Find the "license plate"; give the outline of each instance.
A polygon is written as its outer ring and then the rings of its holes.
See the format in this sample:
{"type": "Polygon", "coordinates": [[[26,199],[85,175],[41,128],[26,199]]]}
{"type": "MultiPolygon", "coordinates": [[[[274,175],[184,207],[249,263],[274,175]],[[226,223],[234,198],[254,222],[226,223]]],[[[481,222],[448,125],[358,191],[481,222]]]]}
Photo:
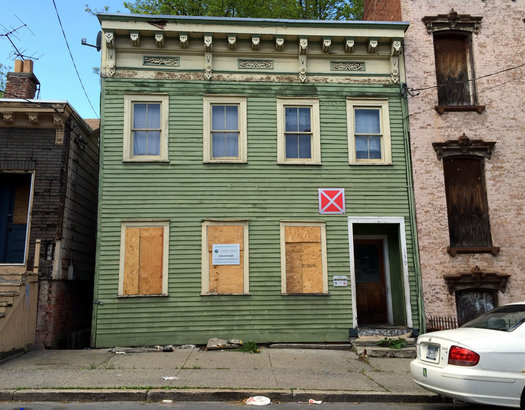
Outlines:
{"type": "Polygon", "coordinates": [[[426,359],[434,361],[436,361],[438,353],[438,347],[436,346],[429,345],[428,347],[427,345],[426,359]]]}

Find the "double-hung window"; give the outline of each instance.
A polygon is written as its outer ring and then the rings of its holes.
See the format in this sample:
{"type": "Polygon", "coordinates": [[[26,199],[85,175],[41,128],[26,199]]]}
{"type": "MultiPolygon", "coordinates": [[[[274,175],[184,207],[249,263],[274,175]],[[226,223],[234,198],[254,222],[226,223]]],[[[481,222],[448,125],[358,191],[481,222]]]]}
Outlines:
{"type": "Polygon", "coordinates": [[[371,100],[365,99],[358,100],[354,99],[347,99],[347,106],[348,132],[349,164],[391,164],[391,150],[389,121],[388,100],[384,99],[371,100]]]}
{"type": "Polygon", "coordinates": [[[321,159],[320,136],[319,113],[319,101],[316,99],[295,99],[279,98],[277,102],[278,142],[278,163],[287,164],[321,164],[321,159]]]}
{"type": "Polygon", "coordinates": [[[124,112],[124,133],[123,156],[124,161],[168,161],[168,96],[164,95],[125,95],[124,98],[125,107],[124,112]]]}
{"type": "Polygon", "coordinates": [[[204,96],[203,101],[203,162],[247,162],[247,149],[246,104],[246,97],[219,96],[204,96]]]}

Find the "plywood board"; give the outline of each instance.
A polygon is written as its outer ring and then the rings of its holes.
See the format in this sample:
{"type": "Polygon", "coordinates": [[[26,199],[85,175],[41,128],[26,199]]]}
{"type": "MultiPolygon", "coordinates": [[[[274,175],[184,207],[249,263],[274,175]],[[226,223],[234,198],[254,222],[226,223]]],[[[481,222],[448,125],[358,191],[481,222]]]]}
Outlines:
{"type": "Polygon", "coordinates": [[[140,228],[140,262],[139,285],[139,294],[162,294],[163,251],[163,237],[164,227],[150,227],[148,228],[140,228]]]}
{"type": "Polygon", "coordinates": [[[139,288],[139,258],[140,228],[132,227],[127,227],[125,233],[124,269],[123,288],[123,295],[134,295],[138,294],[139,288]]]}
{"type": "Polygon", "coordinates": [[[308,293],[322,293],[323,291],[322,257],[321,244],[319,243],[304,243],[302,247],[302,265],[303,287],[303,292],[308,293]]]}
{"type": "Polygon", "coordinates": [[[208,246],[208,250],[211,251],[211,246],[214,244],[239,244],[242,252],[244,248],[244,225],[209,225],[207,228],[208,246]]]}
{"type": "Polygon", "coordinates": [[[242,294],[244,291],[244,225],[209,225],[207,228],[209,276],[209,292],[220,294],[242,294]],[[212,265],[212,244],[240,244],[240,265],[212,265]]]}
{"type": "Polygon", "coordinates": [[[302,244],[298,243],[287,243],[286,246],[286,293],[302,293],[303,291],[302,259],[302,244]]]}
{"type": "Polygon", "coordinates": [[[292,242],[298,242],[302,243],[309,242],[321,242],[321,230],[320,226],[285,226],[285,242],[289,243],[292,242]]]}

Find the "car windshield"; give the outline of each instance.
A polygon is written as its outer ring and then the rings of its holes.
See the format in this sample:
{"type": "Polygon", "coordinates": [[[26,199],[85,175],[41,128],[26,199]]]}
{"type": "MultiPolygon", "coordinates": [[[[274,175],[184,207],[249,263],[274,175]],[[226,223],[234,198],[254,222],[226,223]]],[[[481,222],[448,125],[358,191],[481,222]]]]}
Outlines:
{"type": "Polygon", "coordinates": [[[491,329],[509,332],[514,330],[525,322],[525,305],[508,305],[493,310],[484,314],[481,316],[461,326],[461,327],[491,329]]]}

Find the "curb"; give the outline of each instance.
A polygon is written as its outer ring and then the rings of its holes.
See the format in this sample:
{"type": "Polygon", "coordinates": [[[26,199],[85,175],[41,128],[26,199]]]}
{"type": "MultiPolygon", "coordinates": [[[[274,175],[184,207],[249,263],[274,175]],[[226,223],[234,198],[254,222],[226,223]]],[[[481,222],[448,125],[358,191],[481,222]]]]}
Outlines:
{"type": "Polygon", "coordinates": [[[87,402],[109,402],[113,401],[158,402],[164,400],[201,402],[208,401],[242,401],[252,396],[265,396],[276,402],[295,402],[299,401],[306,402],[310,399],[321,400],[325,402],[354,402],[409,403],[443,403],[442,397],[432,393],[414,393],[331,391],[305,390],[224,390],[202,389],[175,389],[171,390],[161,389],[136,389],[132,390],[116,389],[76,389],[72,390],[56,389],[27,390],[0,390],[0,401],[9,402],[9,401],[70,402],[80,401],[87,402]]]}

